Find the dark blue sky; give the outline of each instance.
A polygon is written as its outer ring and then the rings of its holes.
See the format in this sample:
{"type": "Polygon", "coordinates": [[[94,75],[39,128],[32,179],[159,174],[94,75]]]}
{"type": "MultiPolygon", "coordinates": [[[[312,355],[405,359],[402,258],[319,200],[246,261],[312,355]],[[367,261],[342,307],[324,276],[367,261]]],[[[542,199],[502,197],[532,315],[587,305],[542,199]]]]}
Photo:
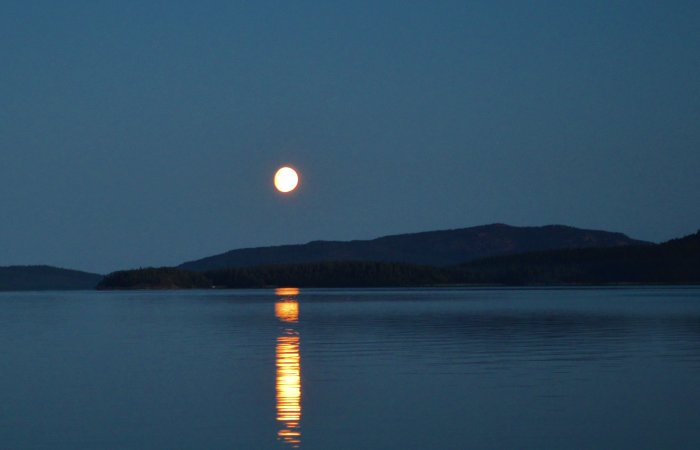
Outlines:
{"type": "Polygon", "coordinates": [[[0,6],[0,265],[42,263],[102,272],[138,266],[169,265],[239,247],[303,242],[315,239],[347,239],[502,222],[518,225],[561,224],[626,232],[633,237],[661,241],[700,229],[700,5],[696,2],[622,1],[447,2],[169,1],[5,1],[0,6]],[[270,186],[275,169],[286,162],[301,170],[302,186],[293,197],[281,197],[270,186]]]}

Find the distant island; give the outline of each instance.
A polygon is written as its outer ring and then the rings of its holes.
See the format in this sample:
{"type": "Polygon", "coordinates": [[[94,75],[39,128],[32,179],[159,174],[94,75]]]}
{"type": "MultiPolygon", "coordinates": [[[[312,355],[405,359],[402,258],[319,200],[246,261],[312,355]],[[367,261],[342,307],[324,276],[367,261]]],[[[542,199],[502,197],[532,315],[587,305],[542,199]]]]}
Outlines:
{"type": "Polygon", "coordinates": [[[103,279],[102,275],[74,270],[60,268],[43,265],[31,265],[29,266],[14,266],[0,267],[0,291],[51,290],[75,290],[94,289],[97,284],[103,279]]]}
{"type": "Polygon", "coordinates": [[[46,266],[22,266],[0,267],[0,290],[139,289],[175,289],[254,288],[284,286],[309,287],[370,287],[467,286],[483,285],[504,286],[637,284],[700,284],[700,232],[660,244],[631,239],[623,234],[555,225],[536,227],[517,227],[501,224],[468,228],[388,236],[372,240],[339,242],[335,241],[316,241],[306,244],[240,249],[182,264],[176,267],[142,268],[114,272],[106,276],[46,266]]]}

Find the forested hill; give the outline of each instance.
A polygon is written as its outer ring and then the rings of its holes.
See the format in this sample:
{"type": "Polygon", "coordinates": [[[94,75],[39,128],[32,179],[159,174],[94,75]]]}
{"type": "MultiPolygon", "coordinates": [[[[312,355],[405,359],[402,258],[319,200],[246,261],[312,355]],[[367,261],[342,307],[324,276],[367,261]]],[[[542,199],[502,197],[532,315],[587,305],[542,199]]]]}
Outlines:
{"type": "Polygon", "coordinates": [[[631,283],[640,284],[700,284],[700,232],[693,235],[659,244],[577,249],[564,249],[487,258],[456,266],[440,267],[413,264],[360,261],[317,262],[232,268],[198,272],[174,268],[152,268],[118,272],[108,275],[99,285],[99,289],[166,289],[189,288],[239,288],[285,286],[308,287],[380,287],[403,286],[484,285],[594,285],[631,283]]]}
{"type": "Polygon", "coordinates": [[[448,269],[408,264],[352,261],[328,262],[262,266],[246,268],[233,268],[203,272],[203,273],[168,267],[139,269],[115,272],[106,276],[96,288],[102,290],[131,289],[172,289],[221,288],[256,288],[276,286],[313,287],[377,287],[442,285],[450,282],[448,269]]]}
{"type": "Polygon", "coordinates": [[[29,290],[74,290],[93,289],[102,278],[101,275],[74,270],[65,269],[42,265],[38,266],[16,266],[0,267],[0,291],[29,290]]]}
{"type": "Polygon", "coordinates": [[[314,241],[304,244],[240,249],[182,264],[180,268],[199,272],[227,268],[280,264],[293,264],[328,261],[368,261],[395,262],[437,266],[449,266],[487,257],[557,249],[643,245],[648,243],[632,239],[621,233],[581,229],[559,225],[535,227],[518,227],[501,224],[491,224],[477,227],[386,236],[371,240],[337,241],[314,241]]]}
{"type": "Polygon", "coordinates": [[[455,278],[467,283],[511,284],[516,285],[539,284],[606,284],[610,283],[673,284],[700,284],[700,231],[694,234],[657,245],[604,248],[572,249],[530,253],[517,255],[488,258],[461,265],[455,278]]]}

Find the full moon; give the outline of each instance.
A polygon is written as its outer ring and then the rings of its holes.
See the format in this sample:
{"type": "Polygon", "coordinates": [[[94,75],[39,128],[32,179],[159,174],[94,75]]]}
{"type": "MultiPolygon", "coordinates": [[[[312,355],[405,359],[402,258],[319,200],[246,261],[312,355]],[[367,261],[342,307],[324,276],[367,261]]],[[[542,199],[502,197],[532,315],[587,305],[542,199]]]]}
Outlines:
{"type": "Polygon", "coordinates": [[[287,193],[293,191],[297,186],[299,181],[299,177],[296,171],[289,167],[281,167],[276,173],[274,177],[274,184],[277,190],[283,193],[287,193]]]}

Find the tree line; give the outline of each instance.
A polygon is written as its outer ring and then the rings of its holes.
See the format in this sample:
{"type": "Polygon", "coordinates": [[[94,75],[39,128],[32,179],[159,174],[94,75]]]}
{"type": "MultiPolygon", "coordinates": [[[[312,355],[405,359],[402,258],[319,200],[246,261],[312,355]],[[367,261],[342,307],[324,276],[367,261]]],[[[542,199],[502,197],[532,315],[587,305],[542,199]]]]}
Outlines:
{"type": "Polygon", "coordinates": [[[444,270],[436,267],[397,263],[350,261],[277,265],[270,265],[214,270],[201,273],[171,267],[145,268],[115,272],[106,276],[98,285],[98,289],[158,289],[231,288],[255,288],[287,285],[301,287],[358,287],[423,286],[449,283],[449,278],[444,270]]]}
{"type": "Polygon", "coordinates": [[[693,235],[667,242],[663,244],[598,248],[557,250],[487,258],[451,267],[439,267],[401,263],[366,261],[338,261],[241,267],[197,272],[172,267],[146,268],[116,272],[106,276],[98,285],[98,289],[158,289],[187,288],[254,288],[280,286],[315,287],[384,287],[462,285],[525,285],[651,283],[666,284],[700,284],[700,232],[693,235]]]}

